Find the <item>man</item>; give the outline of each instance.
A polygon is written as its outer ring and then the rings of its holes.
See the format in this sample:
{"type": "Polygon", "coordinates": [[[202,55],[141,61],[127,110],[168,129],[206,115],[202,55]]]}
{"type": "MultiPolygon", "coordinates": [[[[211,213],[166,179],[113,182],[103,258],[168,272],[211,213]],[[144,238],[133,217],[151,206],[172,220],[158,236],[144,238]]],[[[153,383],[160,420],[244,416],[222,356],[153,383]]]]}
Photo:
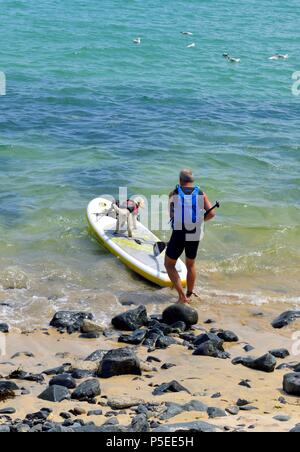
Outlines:
{"type": "Polygon", "coordinates": [[[213,210],[204,217],[205,212],[213,207],[206,194],[196,187],[194,178],[191,170],[182,170],[180,174],[180,183],[173,192],[169,195],[170,214],[173,232],[166,253],[165,264],[169,277],[178,293],[179,297],[178,303],[189,303],[194,293],[196,278],[196,259],[203,229],[203,225],[204,221],[209,221],[215,217],[213,210]],[[182,284],[181,279],[176,269],[176,265],[178,260],[184,251],[186,255],[187,277],[187,293],[185,293],[182,284]]]}

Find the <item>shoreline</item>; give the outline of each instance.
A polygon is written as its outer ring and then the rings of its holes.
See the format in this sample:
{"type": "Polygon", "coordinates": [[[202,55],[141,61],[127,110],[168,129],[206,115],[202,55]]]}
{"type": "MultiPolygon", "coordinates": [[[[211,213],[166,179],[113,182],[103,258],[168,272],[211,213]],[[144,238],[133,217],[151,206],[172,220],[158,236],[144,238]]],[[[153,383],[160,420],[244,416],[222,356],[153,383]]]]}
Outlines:
{"type": "MultiPolygon", "coordinates": [[[[299,321],[281,330],[275,330],[271,325],[271,321],[281,313],[278,307],[272,306],[255,307],[242,305],[232,306],[221,305],[216,307],[206,305],[198,309],[199,321],[191,332],[198,336],[213,328],[233,331],[239,338],[238,342],[224,344],[225,351],[231,354],[231,359],[220,359],[204,356],[194,356],[191,351],[175,333],[174,339],[179,343],[166,348],[148,351],[147,347],[122,344],[118,343],[118,337],[123,333],[110,327],[96,339],[79,338],[79,333],[70,334],[57,332],[55,328],[39,329],[29,332],[21,332],[13,328],[6,336],[6,356],[1,358],[0,365],[1,381],[13,381],[28,395],[17,395],[15,399],[0,402],[0,426],[13,425],[16,419],[21,419],[44,408],[52,410],[46,421],[65,426],[60,428],[80,427],[79,422],[85,424],[86,429],[92,428],[90,423],[101,429],[106,421],[112,422],[113,427],[106,425],[104,431],[113,431],[128,427],[137,414],[136,410],[138,405],[145,407],[153,404],[155,408],[149,414],[148,424],[151,430],[178,423],[204,422],[217,427],[218,431],[279,431],[288,432],[300,422],[300,398],[287,395],[282,389],[282,382],[285,375],[292,371],[288,369],[276,370],[272,373],[259,372],[239,365],[233,366],[232,359],[241,356],[250,356],[259,357],[271,350],[286,348],[290,353],[293,344],[292,333],[296,331],[299,321]],[[84,381],[91,379],[93,373],[99,364],[85,361],[86,357],[97,350],[121,349],[125,347],[135,350],[141,363],[141,376],[125,375],[98,379],[101,389],[101,394],[93,403],[70,400],[54,403],[38,399],[39,394],[45,390],[52,377],[42,373],[47,369],[69,363],[74,368],[91,371],[90,376],[76,381],[77,386],[84,381]],[[165,421],[160,418],[168,402],[182,406],[195,401],[225,413],[226,417],[210,418],[207,412],[187,411],[176,408],[174,412],[179,412],[165,421]],[[159,396],[152,395],[156,386],[175,380],[190,392],[167,393],[159,396]],[[17,370],[44,376],[43,384],[24,380],[6,380],[7,376],[17,370]],[[129,408],[114,410],[107,405],[111,399],[124,400],[136,400],[141,403],[129,408]],[[246,406],[254,407],[253,411],[239,411],[237,415],[231,415],[226,410],[230,407],[236,407],[238,398],[248,402],[246,406]],[[249,353],[245,353],[243,347],[248,343],[255,349],[249,353]],[[15,413],[7,415],[2,413],[5,408],[14,408],[15,413]],[[167,362],[176,366],[164,370],[160,367],[167,362]],[[251,388],[240,386],[240,382],[249,380],[251,388]],[[87,416],[88,411],[102,410],[102,414],[91,414],[87,416]],[[60,413],[67,413],[71,416],[66,422],[60,413]],[[75,409],[83,414],[75,415],[68,413],[75,409]],[[155,362],[146,362],[149,356],[155,357],[155,362]],[[285,422],[273,418],[282,415],[285,422]],[[12,357],[17,353],[21,353],[20,357],[12,357]],[[34,355],[27,357],[24,352],[34,355]],[[209,319],[214,323],[206,324],[209,319]]],[[[284,359],[277,359],[277,366],[285,363],[300,363],[299,356],[290,356],[284,359]]],[[[119,312],[126,312],[134,307],[124,307],[119,312]]],[[[148,314],[153,314],[151,306],[147,306],[148,314]]],[[[42,428],[43,424],[37,427],[38,423],[30,428],[42,428]]]]}

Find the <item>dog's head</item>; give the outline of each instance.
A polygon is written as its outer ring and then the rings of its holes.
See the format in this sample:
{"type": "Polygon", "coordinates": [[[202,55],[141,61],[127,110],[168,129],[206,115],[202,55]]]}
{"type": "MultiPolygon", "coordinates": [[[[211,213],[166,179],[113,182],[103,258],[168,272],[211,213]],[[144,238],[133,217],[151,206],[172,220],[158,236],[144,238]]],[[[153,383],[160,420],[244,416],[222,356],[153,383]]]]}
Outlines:
{"type": "Polygon", "coordinates": [[[145,200],[141,197],[137,197],[133,199],[135,200],[134,201],[138,207],[139,208],[143,209],[145,206],[145,200]]]}

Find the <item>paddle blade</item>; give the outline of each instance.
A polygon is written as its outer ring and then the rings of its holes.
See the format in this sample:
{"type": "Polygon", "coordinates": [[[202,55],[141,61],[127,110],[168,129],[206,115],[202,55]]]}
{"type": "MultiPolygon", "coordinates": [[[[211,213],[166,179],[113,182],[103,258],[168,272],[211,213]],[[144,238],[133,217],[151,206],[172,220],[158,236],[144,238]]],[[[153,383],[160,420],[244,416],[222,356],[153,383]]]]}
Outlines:
{"type": "Polygon", "coordinates": [[[154,244],[153,250],[155,258],[156,257],[157,257],[166,249],[167,245],[166,243],[162,242],[156,242],[158,243],[154,244]]]}

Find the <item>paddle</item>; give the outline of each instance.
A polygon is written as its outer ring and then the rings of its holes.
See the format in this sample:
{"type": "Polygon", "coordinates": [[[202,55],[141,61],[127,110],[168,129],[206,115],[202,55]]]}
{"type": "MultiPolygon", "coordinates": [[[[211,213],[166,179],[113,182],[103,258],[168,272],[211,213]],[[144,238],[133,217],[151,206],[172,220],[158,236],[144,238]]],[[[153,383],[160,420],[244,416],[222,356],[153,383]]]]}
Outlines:
{"type": "MultiPolygon", "coordinates": [[[[157,257],[165,250],[168,245],[168,243],[164,242],[156,242],[158,243],[154,244],[153,251],[155,257],[157,257]]],[[[214,210],[220,208],[220,202],[217,201],[215,205],[211,208],[205,212],[204,218],[205,218],[214,210]]]]}

